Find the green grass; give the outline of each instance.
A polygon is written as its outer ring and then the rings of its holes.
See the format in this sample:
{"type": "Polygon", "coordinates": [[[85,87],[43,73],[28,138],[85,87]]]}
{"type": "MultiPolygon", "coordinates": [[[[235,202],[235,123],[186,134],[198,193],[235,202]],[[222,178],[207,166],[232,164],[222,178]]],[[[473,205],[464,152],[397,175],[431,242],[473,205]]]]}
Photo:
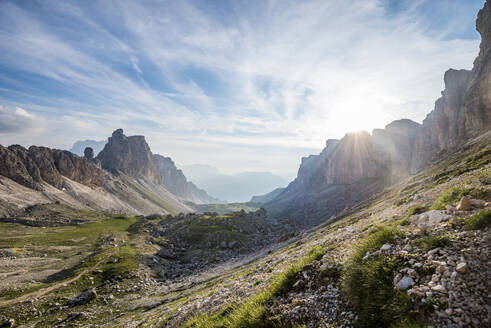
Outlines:
{"type": "Polygon", "coordinates": [[[342,275],[342,289],[354,307],[358,315],[359,319],[357,324],[361,327],[388,327],[401,326],[403,322],[415,322],[410,314],[412,307],[410,297],[404,292],[394,289],[393,278],[403,264],[402,258],[386,256],[373,256],[363,260],[366,252],[376,250],[386,243],[393,243],[401,233],[398,229],[390,227],[384,227],[369,235],[358,244],[346,263],[342,275]]]}
{"type": "Polygon", "coordinates": [[[415,241],[416,244],[422,248],[422,250],[426,252],[430,250],[438,247],[442,247],[446,246],[450,244],[450,240],[448,236],[442,235],[438,235],[440,236],[428,236],[415,241]]]}
{"type": "MultiPolygon", "coordinates": [[[[95,243],[100,236],[122,231],[126,231],[137,219],[133,217],[126,217],[122,218],[112,218],[104,219],[91,223],[73,226],[51,227],[41,229],[37,228],[28,230],[34,232],[30,234],[20,234],[16,237],[0,238],[0,247],[22,247],[27,244],[48,246],[49,245],[68,246],[90,243],[95,243]]],[[[8,228],[8,225],[3,226],[8,228]]]]}
{"type": "Polygon", "coordinates": [[[196,317],[188,321],[185,326],[186,327],[214,328],[223,327],[251,328],[256,327],[272,327],[273,323],[269,322],[267,315],[267,303],[276,296],[283,294],[290,289],[298,272],[306,265],[321,258],[326,251],[320,246],[315,246],[307,252],[306,256],[296,263],[291,265],[275,278],[267,288],[258,294],[248,298],[243,303],[236,305],[230,305],[218,313],[209,315],[205,314],[196,317]]]}
{"type": "Polygon", "coordinates": [[[491,209],[485,209],[471,216],[465,220],[465,226],[467,229],[474,230],[481,230],[486,228],[491,227],[491,209]]]}
{"type": "Polygon", "coordinates": [[[412,216],[412,215],[424,213],[425,212],[427,208],[425,206],[417,205],[415,206],[413,206],[407,213],[405,217],[406,218],[408,218],[412,216]]]}
{"type": "Polygon", "coordinates": [[[463,185],[457,185],[449,188],[444,191],[435,203],[431,208],[437,210],[445,210],[446,205],[454,203],[458,201],[463,195],[468,195],[473,189],[463,185]]]}

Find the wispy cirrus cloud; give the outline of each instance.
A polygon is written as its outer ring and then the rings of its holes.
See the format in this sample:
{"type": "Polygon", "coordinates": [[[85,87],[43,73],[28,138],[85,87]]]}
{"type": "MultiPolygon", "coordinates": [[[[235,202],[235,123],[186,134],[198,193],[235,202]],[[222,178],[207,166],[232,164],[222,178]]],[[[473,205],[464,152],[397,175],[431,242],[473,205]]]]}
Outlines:
{"type": "Polygon", "coordinates": [[[443,86],[443,72],[450,67],[470,68],[478,48],[478,35],[473,31],[475,15],[484,1],[394,1],[390,0],[308,1],[224,1],[219,3],[204,1],[95,1],[82,4],[75,1],[46,1],[22,3],[7,1],[0,2],[0,103],[9,108],[21,107],[46,122],[46,129],[24,130],[21,135],[15,130],[0,135],[0,143],[38,143],[67,148],[77,139],[106,138],[114,128],[123,127],[129,133],[145,134],[155,152],[172,156],[179,163],[207,163],[229,172],[245,170],[265,170],[286,174],[296,170],[300,156],[320,151],[324,139],[342,136],[346,131],[381,127],[397,118],[406,117],[419,121],[430,111],[443,86]]]}

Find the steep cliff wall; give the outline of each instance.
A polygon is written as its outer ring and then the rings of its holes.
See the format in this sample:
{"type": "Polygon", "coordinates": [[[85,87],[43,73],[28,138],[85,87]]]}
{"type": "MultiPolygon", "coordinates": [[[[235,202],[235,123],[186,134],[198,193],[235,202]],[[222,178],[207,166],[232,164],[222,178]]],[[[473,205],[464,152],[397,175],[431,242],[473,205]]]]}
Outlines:
{"type": "Polygon", "coordinates": [[[144,179],[155,184],[162,184],[163,180],[162,175],[158,167],[153,158],[149,147],[145,140],[144,136],[132,136],[128,137],[124,135],[122,128],[113,132],[112,136],[108,138],[108,141],[104,148],[98,155],[96,159],[100,161],[103,168],[111,172],[115,173],[119,171],[124,173],[132,177],[137,178],[144,179]]]}

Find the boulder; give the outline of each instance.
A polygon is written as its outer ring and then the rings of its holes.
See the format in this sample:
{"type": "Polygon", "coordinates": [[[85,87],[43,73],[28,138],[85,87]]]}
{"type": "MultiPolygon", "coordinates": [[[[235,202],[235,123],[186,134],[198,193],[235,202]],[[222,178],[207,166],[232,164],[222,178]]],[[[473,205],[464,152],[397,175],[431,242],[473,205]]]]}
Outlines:
{"type": "Polygon", "coordinates": [[[405,275],[397,282],[396,287],[401,290],[405,290],[411,287],[415,284],[414,279],[409,276],[405,275]]]}
{"type": "Polygon", "coordinates": [[[71,306],[76,306],[86,304],[96,299],[97,298],[96,289],[93,287],[91,287],[85,290],[76,297],[69,302],[70,307],[71,306]]]}
{"type": "Polygon", "coordinates": [[[471,203],[468,197],[464,196],[463,196],[458,203],[456,207],[457,210],[462,211],[469,211],[471,208],[471,203]]]}

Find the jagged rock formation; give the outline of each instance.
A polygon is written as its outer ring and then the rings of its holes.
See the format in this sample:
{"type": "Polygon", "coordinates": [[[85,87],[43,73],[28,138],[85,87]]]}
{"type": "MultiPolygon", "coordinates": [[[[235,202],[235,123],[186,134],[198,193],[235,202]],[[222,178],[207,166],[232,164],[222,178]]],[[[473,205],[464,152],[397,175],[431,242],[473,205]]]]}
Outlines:
{"type": "Polygon", "coordinates": [[[441,97],[436,101],[434,110],[427,116],[422,125],[405,119],[392,122],[383,129],[375,129],[371,136],[368,132],[348,133],[339,141],[328,140],[326,146],[320,155],[313,155],[303,159],[296,178],[288,187],[265,206],[269,211],[277,216],[288,216],[304,218],[327,217],[365,199],[385,187],[420,169],[434,159],[438,159],[443,152],[451,153],[465,141],[491,129],[491,74],[490,70],[491,48],[491,5],[488,0],[483,9],[479,12],[476,27],[482,37],[479,55],[475,61],[472,71],[450,69],[444,75],[445,87],[441,97]]]}
{"type": "Polygon", "coordinates": [[[434,110],[424,119],[422,132],[417,138],[413,152],[415,155],[411,164],[412,169],[419,169],[430,161],[434,155],[442,151],[451,151],[464,140],[477,135],[491,127],[491,69],[490,65],[491,53],[491,6],[488,0],[479,13],[476,22],[476,29],[481,35],[480,53],[474,62],[473,71],[449,69],[444,75],[445,89],[442,93],[442,97],[436,101],[434,110]]]}
{"type": "Polygon", "coordinates": [[[56,202],[78,208],[85,208],[100,211],[107,211],[130,214],[175,214],[192,210],[162,185],[162,176],[143,137],[125,137],[118,129],[109,140],[109,143],[101,157],[107,168],[119,175],[112,175],[102,167],[99,159],[94,157],[93,148],[87,147],[84,152],[84,157],[80,157],[68,151],[32,146],[28,149],[18,145],[6,147],[0,146],[0,216],[8,216],[15,215],[24,208],[31,205],[56,202]]]}
{"type": "Polygon", "coordinates": [[[170,157],[165,157],[161,155],[155,154],[153,158],[160,170],[163,177],[163,183],[166,189],[176,196],[184,200],[198,204],[209,203],[219,203],[220,201],[208,195],[205,190],[200,189],[186,178],[182,171],[176,167],[174,163],[170,157]]]}
{"type": "Polygon", "coordinates": [[[163,180],[162,175],[158,167],[153,158],[149,147],[145,140],[144,136],[132,136],[128,137],[124,135],[122,129],[118,129],[113,132],[112,137],[108,137],[108,141],[104,148],[97,157],[104,169],[114,173],[122,172],[132,177],[146,180],[155,184],[162,184],[163,180]]]}
{"type": "Polygon", "coordinates": [[[42,190],[42,183],[44,182],[60,190],[64,185],[62,176],[88,186],[102,186],[107,178],[108,174],[92,162],[78,156],[67,151],[33,146],[27,149],[19,145],[13,145],[6,148],[0,145],[0,174],[11,179],[24,186],[38,190],[42,190]]]}

